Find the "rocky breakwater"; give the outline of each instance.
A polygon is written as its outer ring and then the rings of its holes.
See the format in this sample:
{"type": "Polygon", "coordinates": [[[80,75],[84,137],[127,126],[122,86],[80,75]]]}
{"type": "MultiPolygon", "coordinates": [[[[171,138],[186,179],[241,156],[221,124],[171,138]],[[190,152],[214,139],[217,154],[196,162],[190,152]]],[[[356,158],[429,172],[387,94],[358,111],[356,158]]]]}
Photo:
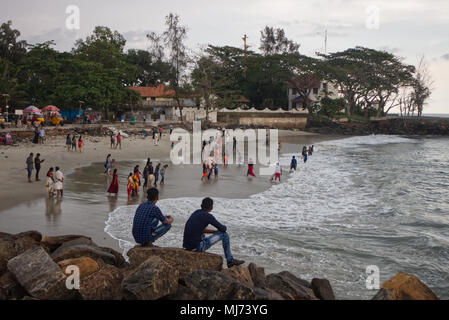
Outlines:
{"type": "MultiPolygon", "coordinates": [[[[0,232],[0,300],[26,299],[41,300],[242,300],[334,300],[335,296],[329,280],[323,279],[313,279],[309,282],[286,271],[266,275],[263,268],[251,263],[246,267],[241,266],[223,269],[223,260],[221,256],[209,253],[198,253],[176,248],[152,248],[136,246],[128,252],[129,262],[119,253],[109,248],[97,246],[89,237],[77,235],[69,235],[50,237],[43,237],[39,232],[31,231],[14,235],[0,232]]],[[[399,274],[385,283],[373,299],[397,300],[404,299],[439,299],[427,286],[414,276],[405,274],[399,274]]]]}

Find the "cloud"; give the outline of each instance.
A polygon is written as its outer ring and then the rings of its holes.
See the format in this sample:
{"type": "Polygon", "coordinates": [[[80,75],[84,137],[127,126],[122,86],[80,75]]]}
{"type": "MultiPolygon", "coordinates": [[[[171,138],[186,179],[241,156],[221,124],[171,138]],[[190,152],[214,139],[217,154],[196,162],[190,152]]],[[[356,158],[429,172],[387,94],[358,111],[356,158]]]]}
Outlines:
{"type": "Polygon", "coordinates": [[[449,60],[449,52],[448,54],[444,54],[441,58],[443,58],[445,60],[449,60]]]}

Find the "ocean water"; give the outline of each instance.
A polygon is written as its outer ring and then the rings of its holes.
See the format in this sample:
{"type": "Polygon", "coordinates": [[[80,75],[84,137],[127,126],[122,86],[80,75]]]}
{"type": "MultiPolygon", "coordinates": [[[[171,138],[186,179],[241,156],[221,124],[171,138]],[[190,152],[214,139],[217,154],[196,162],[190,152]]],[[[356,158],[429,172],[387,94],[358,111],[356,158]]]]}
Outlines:
{"type": "MultiPolygon", "coordinates": [[[[227,226],[231,239],[231,246],[234,256],[264,267],[267,274],[287,270],[308,281],[315,277],[329,279],[338,299],[369,299],[377,292],[366,288],[366,266],[375,265],[379,267],[381,284],[399,272],[413,273],[435,291],[440,298],[449,300],[449,138],[406,138],[395,136],[373,135],[319,143],[315,145],[315,152],[306,164],[300,163],[296,172],[288,174],[288,167],[292,154],[282,154],[281,163],[285,166],[282,184],[275,184],[267,190],[244,199],[214,198],[215,202],[213,213],[217,219],[227,226]]],[[[158,205],[165,214],[171,214],[176,220],[170,232],[158,241],[157,245],[181,247],[184,224],[191,213],[200,207],[201,198],[178,198],[159,200],[158,205]]],[[[109,214],[104,231],[117,240],[124,253],[135,245],[131,234],[132,220],[137,206],[121,206],[109,214]]],[[[221,245],[217,244],[210,251],[222,255],[221,245]]]]}

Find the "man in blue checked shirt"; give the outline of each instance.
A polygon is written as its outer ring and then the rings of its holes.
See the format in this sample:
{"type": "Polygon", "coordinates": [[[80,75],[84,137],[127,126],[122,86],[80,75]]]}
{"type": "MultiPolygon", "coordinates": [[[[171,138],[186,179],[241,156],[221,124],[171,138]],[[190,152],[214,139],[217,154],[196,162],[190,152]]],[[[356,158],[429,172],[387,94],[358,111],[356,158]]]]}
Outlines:
{"type": "Polygon", "coordinates": [[[161,211],[156,205],[158,198],[159,191],[155,188],[152,188],[147,191],[148,201],[142,204],[137,208],[133,223],[132,233],[136,243],[145,246],[152,247],[154,242],[169,231],[174,220],[170,215],[164,216],[161,211]]]}

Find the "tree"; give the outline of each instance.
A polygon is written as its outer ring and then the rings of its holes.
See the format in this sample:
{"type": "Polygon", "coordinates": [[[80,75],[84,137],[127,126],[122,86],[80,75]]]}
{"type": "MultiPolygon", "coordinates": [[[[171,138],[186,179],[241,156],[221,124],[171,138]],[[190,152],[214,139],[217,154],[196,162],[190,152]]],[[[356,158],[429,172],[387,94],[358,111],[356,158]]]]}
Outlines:
{"type": "Polygon", "coordinates": [[[184,73],[187,67],[188,61],[188,56],[184,42],[187,37],[187,31],[186,27],[179,24],[179,16],[175,14],[171,13],[165,17],[166,21],[165,23],[167,28],[164,32],[162,36],[165,45],[169,52],[169,62],[171,66],[169,85],[170,89],[174,90],[175,94],[174,98],[180,111],[181,121],[183,121],[181,98],[183,87],[183,83],[184,73]]]}
{"type": "Polygon", "coordinates": [[[149,51],[130,49],[128,51],[126,59],[128,63],[136,67],[136,73],[134,78],[132,81],[132,86],[156,86],[162,83],[164,83],[170,80],[170,65],[166,62],[165,62],[160,58],[151,54],[149,51]]]}
{"type": "Polygon", "coordinates": [[[280,54],[289,53],[298,53],[300,45],[291,40],[287,38],[283,29],[279,28],[274,29],[273,27],[266,26],[261,32],[260,46],[259,48],[264,55],[280,54]]]}
{"type": "Polygon", "coordinates": [[[425,104],[427,99],[431,96],[431,88],[433,84],[433,81],[430,75],[427,63],[423,55],[420,60],[416,69],[416,73],[412,85],[413,92],[412,93],[412,100],[417,109],[418,116],[422,116],[423,108],[425,104]]]}

